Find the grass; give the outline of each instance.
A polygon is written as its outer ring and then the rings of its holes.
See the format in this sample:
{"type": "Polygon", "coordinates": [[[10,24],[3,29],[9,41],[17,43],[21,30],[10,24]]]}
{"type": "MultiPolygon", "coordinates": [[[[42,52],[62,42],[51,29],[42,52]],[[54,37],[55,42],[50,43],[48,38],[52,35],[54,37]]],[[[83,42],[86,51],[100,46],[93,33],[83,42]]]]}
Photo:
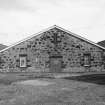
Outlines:
{"type": "Polygon", "coordinates": [[[8,75],[4,74],[6,75],[2,78],[0,78],[0,84],[9,85],[14,82],[21,80],[25,80],[28,79],[28,78],[20,76],[18,76],[14,74],[6,74],[8,75]]]}
{"type": "Polygon", "coordinates": [[[52,78],[52,77],[45,74],[43,75],[39,73],[35,74],[36,73],[1,73],[0,76],[0,84],[9,85],[10,85],[14,82],[25,80],[35,79],[40,78],[46,78],[44,77],[48,78],[52,78]]]}
{"type": "Polygon", "coordinates": [[[20,73],[16,74],[11,73],[9,74],[0,74],[0,105],[105,105],[105,74],[100,74],[86,75],[80,76],[66,77],[63,79],[53,79],[46,77],[48,78],[44,78],[46,75],[43,76],[43,78],[37,78],[41,76],[41,75],[36,76],[36,74],[28,74],[20,73]],[[38,86],[19,84],[15,83],[18,81],[29,80],[29,79],[34,80],[39,80],[39,82],[44,83],[44,81],[46,81],[53,84],[51,84],[47,86],[41,86],[43,85],[38,86]]]}
{"type": "MultiPolygon", "coordinates": [[[[0,74],[0,84],[9,85],[14,82],[20,81],[23,80],[27,80],[41,78],[47,78],[54,79],[54,76],[50,74],[51,75],[46,74],[42,74],[38,73],[40,74],[36,73],[38,74],[32,73],[27,74],[29,73],[6,73],[8,74],[3,73],[5,74],[0,74]]],[[[77,76],[73,76],[61,77],[61,78],[70,80],[81,81],[85,82],[98,84],[101,85],[105,85],[105,74],[89,74],[85,75],[77,76]]]]}
{"type": "Polygon", "coordinates": [[[70,77],[63,77],[66,79],[74,80],[79,81],[88,82],[89,83],[93,83],[101,85],[105,85],[105,74],[89,74],[87,75],[76,76],[70,77]]]}

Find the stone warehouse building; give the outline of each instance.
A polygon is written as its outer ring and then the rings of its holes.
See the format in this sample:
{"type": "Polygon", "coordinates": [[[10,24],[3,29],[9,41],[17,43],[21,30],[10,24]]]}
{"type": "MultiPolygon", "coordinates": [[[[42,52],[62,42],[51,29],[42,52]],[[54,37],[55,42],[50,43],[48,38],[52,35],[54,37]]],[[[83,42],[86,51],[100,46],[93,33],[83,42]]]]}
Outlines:
{"type": "Polygon", "coordinates": [[[0,51],[0,68],[1,72],[49,72],[53,73],[70,72],[83,72],[104,71],[105,69],[105,59],[104,54],[105,48],[94,43],[82,37],[64,29],[55,25],[43,31],[31,36],[30,37],[19,42],[0,51]]]}

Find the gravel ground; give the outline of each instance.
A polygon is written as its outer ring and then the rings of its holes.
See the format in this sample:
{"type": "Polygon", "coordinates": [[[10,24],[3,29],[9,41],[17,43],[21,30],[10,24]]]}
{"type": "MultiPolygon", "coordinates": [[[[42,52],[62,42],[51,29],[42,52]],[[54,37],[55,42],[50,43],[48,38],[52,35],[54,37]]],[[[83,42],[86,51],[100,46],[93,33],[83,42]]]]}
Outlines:
{"type": "Polygon", "coordinates": [[[73,80],[59,79],[44,79],[45,78],[41,79],[31,80],[20,81],[13,83],[10,85],[5,85],[1,84],[0,87],[0,105],[105,105],[105,87],[104,85],[100,85],[91,83],[82,82],[73,80]]]}

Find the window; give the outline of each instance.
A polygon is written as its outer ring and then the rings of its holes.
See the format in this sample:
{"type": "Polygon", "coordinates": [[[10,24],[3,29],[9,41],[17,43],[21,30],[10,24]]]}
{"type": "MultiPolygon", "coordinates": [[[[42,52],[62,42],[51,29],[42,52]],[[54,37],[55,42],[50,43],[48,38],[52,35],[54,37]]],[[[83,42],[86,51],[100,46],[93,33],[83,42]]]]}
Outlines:
{"type": "Polygon", "coordinates": [[[90,53],[86,53],[85,55],[84,53],[84,66],[90,66],[90,53]]]}
{"type": "Polygon", "coordinates": [[[20,55],[20,67],[27,67],[26,55],[20,55]]]}
{"type": "Polygon", "coordinates": [[[36,62],[38,62],[38,58],[36,58],[36,62]]]}

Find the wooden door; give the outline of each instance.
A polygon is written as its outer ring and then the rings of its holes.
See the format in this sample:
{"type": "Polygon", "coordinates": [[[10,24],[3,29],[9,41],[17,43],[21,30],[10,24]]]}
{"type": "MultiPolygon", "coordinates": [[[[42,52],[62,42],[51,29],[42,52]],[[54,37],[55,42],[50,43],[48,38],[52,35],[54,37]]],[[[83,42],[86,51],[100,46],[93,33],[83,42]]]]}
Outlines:
{"type": "Polygon", "coordinates": [[[58,73],[62,71],[62,58],[60,57],[54,57],[50,58],[50,72],[57,72],[58,73]]]}

